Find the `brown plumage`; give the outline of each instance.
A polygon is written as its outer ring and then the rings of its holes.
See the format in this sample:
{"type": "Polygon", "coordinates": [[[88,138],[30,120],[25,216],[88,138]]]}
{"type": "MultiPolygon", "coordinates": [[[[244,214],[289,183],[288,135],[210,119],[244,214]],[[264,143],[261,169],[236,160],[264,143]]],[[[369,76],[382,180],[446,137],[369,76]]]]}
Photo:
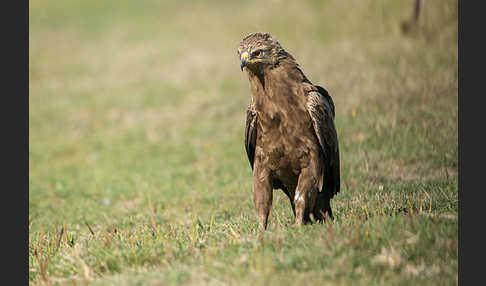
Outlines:
{"type": "Polygon", "coordinates": [[[273,189],[282,189],[289,199],[298,225],[309,223],[311,212],[317,221],[322,222],[326,215],[332,218],[330,200],[340,189],[340,174],[338,140],[334,122],[335,109],[332,99],[324,88],[312,84],[306,77],[293,57],[268,33],[253,33],[243,39],[237,50],[241,61],[241,68],[246,70],[249,78],[252,96],[247,112],[245,134],[245,147],[253,172],[253,181],[254,203],[259,219],[260,227],[266,228],[272,202],[273,189]]]}

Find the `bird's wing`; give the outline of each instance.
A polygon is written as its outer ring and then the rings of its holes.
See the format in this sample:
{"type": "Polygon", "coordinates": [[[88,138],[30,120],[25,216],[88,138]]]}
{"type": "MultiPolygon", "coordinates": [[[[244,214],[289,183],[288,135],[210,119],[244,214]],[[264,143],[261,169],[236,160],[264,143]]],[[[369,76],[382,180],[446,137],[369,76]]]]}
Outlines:
{"type": "Polygon", "coordinates": [[[254,108],[253,103],[250,103],[247,110],[246,122],[245,133],[245,146],[247,155],[252,169],[253,169],[254,160],[256,143],[257,133],[257,114],[254,108]]]}
{"type": "Polygon", "coordinates": [[[334,103],[326,90],[320,86],[310,85],[305,88],[305,90],[307,97],[307,109],[313,122],[313,126],[324,155],[323,188],[327,192],[328,192],[331,198],[340,190],[340,170],[339,151],[337,134],[334,123],[335,112],[334,111],[334,103]]]}

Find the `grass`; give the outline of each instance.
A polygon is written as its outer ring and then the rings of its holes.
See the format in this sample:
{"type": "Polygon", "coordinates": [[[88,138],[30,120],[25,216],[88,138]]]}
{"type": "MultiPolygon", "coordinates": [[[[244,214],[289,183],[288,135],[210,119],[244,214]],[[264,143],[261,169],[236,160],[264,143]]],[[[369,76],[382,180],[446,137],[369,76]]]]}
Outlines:
{"type": "Polygon", "coordinates": [[[458,259],[458,106],[457,1],[427,0],[420,23],[410,34],[402,35],[399,24],[412,16],[412,1],[271,1],[267,2],[191,1],[30,1],[29,72],[29,280],[31,285],[180,285],[268,285],[313,284],[336,285],[457,285],[458,259]],[[248,79],[240,70],[235,48],[243,37],[254,31],[270,31],[297,60],[311,81],[326,87],[335,101],[341,154],[342,192],[332,200],[335,219],[331,224],[294,227],[293,215],[285,195],[276,190],[268,230],[260,233],[252,201],[251,171],[243,146],[245,111],[250,98],[248,79]]]}

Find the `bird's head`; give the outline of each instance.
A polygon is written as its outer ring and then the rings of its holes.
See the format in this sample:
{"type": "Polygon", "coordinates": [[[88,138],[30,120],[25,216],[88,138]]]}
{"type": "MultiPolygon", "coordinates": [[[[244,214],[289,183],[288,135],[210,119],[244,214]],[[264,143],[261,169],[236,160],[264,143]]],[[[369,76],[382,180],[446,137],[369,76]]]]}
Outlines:
{"type": "Polygon", "coordinates": [[[260,73],[267,67],[275,66],[278,62],[282,55],[288,55],[283,49],[277,40],[273,38],[270,34],[258,32],[249,35],[244,38],[239,45],[237,52],[240,59],[240,66],[241,70],[246,67],[247,69],[256,74],[260,73]]]}

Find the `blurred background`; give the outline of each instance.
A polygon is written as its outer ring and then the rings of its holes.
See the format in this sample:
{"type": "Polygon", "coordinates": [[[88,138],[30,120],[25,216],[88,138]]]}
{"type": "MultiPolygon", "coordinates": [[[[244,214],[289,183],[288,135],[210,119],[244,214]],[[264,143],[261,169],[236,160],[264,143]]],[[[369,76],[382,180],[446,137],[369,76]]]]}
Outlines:
{"type": "MultiPolygon", "coordinates": [[[[155,1],[149,0],[129,1],[88,0],[78,1],[33,0],[29,2],[29,201],[30,235],[53,227],[53,222],[65,220],[72,229],[80,228],[86,220],[100,229],[114,224],[129,227],[142,221],[146,224],[147,202],[155,209],[157,223],[170,222],[184,223],[190,216],[225,218],[241,213],[253,215],[251,172],[244,148],[244,124],[250,92],[247,75],[240,71],[236,48],[243,37],[255,31],[269,32],[295,57],[310,80],[328,90],[336,105],[336,121],[341,153],[342,193],[335,198],[336,217],[359,194],[375,194],[376,190],[407,183],[436,181],[457,184],[458,17],[456,0],[429,0],[424,2],[417,22],[413,22],[415,1],[361,0],[339,1],[155,1]]],[[[292,217],[286,199],[278,192],[274,208],[284,210],[290,224],[292,217]]],[[[359,197],[356,206],[367,200],[359,197]]]]}

